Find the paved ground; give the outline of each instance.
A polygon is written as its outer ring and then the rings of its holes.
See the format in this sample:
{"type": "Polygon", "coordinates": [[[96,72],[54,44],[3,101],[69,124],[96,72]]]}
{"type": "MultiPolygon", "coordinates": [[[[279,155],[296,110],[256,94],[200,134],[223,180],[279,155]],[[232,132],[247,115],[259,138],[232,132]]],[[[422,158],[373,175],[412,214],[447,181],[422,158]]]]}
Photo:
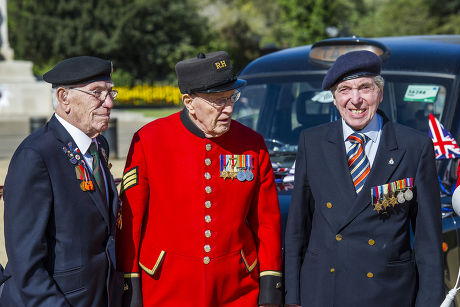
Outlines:
{"type": "MultiPolygon", "coordinates": [[[[0,202],[0,262],[4,267],[7,261],[7,260],[4,242],[4,236],[3,229],[4,231],[3,220],[3,198],[0,202]]],[[[121,177],[125,163],[125,159],[112,160],[111,158],[112,167],[111,171],[115,178],[121,177]]],[[[9,163],[9,159],[0,159],[0,185],[3,185],[6,176],[7,170],[9,163]]]]}

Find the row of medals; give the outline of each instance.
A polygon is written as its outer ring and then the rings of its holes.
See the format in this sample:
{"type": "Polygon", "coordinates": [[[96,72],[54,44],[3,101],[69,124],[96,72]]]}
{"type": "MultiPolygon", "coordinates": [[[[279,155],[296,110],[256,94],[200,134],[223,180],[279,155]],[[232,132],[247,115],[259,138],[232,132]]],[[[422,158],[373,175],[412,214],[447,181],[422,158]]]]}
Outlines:
{"type": "Polygon", "coordinates": [[[252,181],[254,178],[253,172],[249,169],[245,170],[241,169],[237,171],[230,171],[224,170],[220,172],[220,177],[224,179],[224,180],[228,179],[232,179],[232,180],[236,178],[241,182],[246,181],[252,181]]]}
{"type": "MultiPolygon", "coordinates": [[[[84,163],[81,159],[81,156],[77,153],[75,152],[78,152],[78,148],[73,151],[76,153],[72,153],[72,151],[67,148],[68,147],[63,146],[62,150],[66,153],[69,160],[73,165],[82,164],[84,169],[86,167],[84,163]]],[[[92,181],[90,181],[82,180],[80,184],[80,189],[83,191],[89,191],[94,190],[94,186],[92,181]]],[[[68,143],[69,148],[73,150],[72,145],[70,142],[69,145],[68,143]]]]}
{"type": "Polygon", "coordinates": [[[401,204],[405,202],[405,201],[409,201],[413,199],[413,194],[412,190],[409,188],[404,191],[394,191],[396,192],[389,194],[391,195],[384,195],[383,199],[379,199],[375,204],[374,202],[374,210],[378,212],[385,210],[390,206],[394,208],[398,203],[401,204]]]}

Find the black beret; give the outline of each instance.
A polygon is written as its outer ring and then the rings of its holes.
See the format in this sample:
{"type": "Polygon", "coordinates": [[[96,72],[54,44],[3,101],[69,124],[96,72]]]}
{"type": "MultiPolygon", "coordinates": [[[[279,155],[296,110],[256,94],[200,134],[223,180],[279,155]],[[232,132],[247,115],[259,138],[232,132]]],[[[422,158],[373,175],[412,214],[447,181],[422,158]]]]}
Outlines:
{"type": "Polygon", "coordinates": [[[238,88],[246,85],[246,80],[238,79],[234,71],[226,51],[218,51],[206,54],[199,53],[197,57],[178,62],[175,67],[180,91],[184,94],[189,94],[193,92],[203,92],[207,93],[218,92],[222,92],[238,88]]]}
{"type": "Polygon", "coordinates": [[[325,77],[324,77],[322,85],[323,89],[328,90],[339,82],[360,77],[369,76],[376,76],[380,74],[382,61],[379,56],[372,52],[365,50],[361,50],[359,51],[352,51],[338,57],[334,64],[328,71],[325,77]]]}
{"type": "Polygon", "coordinates": [[[104,80],[111,80],[112,66],[111,61],[91,56],[79,56],[66,59],[60,62],[54,67],[43,75],[43,79],[47,82],[52,83],[54,87],[61,85],[69,85],[104,80]]]}

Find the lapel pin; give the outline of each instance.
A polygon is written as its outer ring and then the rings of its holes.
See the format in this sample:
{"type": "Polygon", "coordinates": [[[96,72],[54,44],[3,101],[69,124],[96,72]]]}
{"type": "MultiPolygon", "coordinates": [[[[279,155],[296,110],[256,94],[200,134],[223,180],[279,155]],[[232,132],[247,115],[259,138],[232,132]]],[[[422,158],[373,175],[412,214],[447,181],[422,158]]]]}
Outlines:
{"type": "Polygon", "coordinates": [[[388,164],[393,165],[394,163],[393,157],[392,159],[391,157],[388,163],[388,164]]]}

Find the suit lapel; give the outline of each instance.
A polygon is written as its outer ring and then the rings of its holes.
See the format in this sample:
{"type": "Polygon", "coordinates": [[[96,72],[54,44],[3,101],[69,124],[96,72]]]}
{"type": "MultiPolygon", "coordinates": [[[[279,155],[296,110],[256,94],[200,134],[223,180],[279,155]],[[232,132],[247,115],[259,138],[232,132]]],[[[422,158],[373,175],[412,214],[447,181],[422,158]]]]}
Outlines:
{"type": "Polygon", "coordinates": [[[345,148],[345,144],[343,140],[343,132],[341,120],[337,120],[334,124],[334,126],[329,130],[327,139],[324,144],[324,156],[326,158],[330,173],[332,174],[331,183],[340,183],[335,185],[339,188],[346,199],[355,199],[356,195],[354,185],[349,171],[345,148]]]}
{"type": "Polygon", "coordinates": [[[103,168],[107,184],[108,199],[109,205],[109,210],[111,214],[110,222],[114,222],[118,212],[117,213],[118,208],[117,204],[118,200],[118,196],[117,189],[115,183],[108,166],[108,158],[107,151],[98,138],[99,150],[100,160],[103,168]]]}
{"type": "MultiPolygon", "coordinates": [[[[68,146],[68,143],[72,143],[76,148],[76,144],[70,135],[67,131],[61,124],[53,114],[53,116],[48,123],[48,127],[53,130],[55,136],[58,141],[62,143],[62,146],[68,146]]],[[[93,202],[101,214],[108,225],[110,225],[109,221],[108,210],[105,202],[102,198],[101,194],[96,190],[92,191],[81,191],[81,193],[86,193],[93,202]]],[[[73,169],[76,167],[69,162],[68,165],[73,169]]],[[[91,173],[90,175],[91,179],[94,183],[96,182],[91,173]]],[[[74,184],[80,184],[76,179],[74,184]]],[[[75,175],[73,178],[75,179],[75,175]]],[[[97,187],[94,188],[97,189],[97,187]]]]}
{"type": "Polygon", "coordinates": [[[394,126],[383,114],[383,124],[381,137],[377,153],[370,172],[363,188],[352,204],[352,207],[348,216],[343,221],[341,228],[345,227],[347,225],[352,221],[364,210],[371,204],[371,196],[370,191],[372,187],[387,183],[403,158],[406,150],[398,148],[394,127],[394,126]]]}

